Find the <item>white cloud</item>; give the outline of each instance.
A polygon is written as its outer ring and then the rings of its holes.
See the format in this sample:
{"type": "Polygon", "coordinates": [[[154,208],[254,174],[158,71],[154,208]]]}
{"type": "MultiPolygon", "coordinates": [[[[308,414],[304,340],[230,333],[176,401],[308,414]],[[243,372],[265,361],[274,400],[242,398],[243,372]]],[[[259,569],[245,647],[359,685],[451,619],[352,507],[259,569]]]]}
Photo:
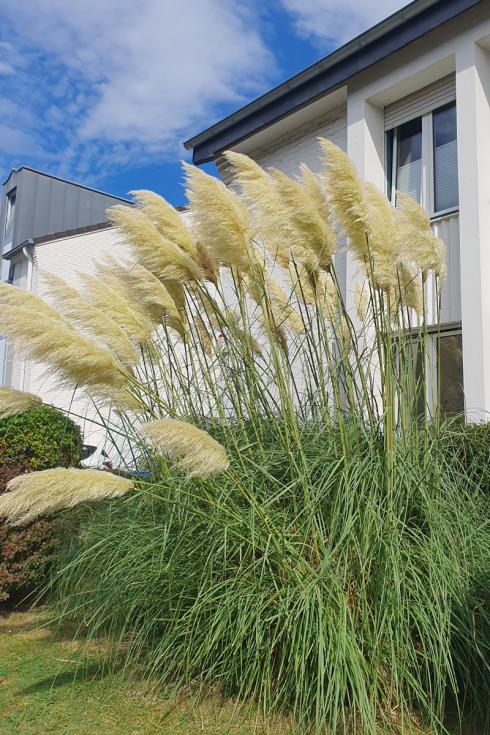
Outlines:
{"type": "Polygon", "coordinates": [[[73,167],[73,161],[85,166],[87,155],[95,156],[99,166],[119,160],[143,163],[153,156],[160,158],[180,150],[181,139],[213,121],[220,105],[238,106],[251,96],[267,89],[275,70],[274,60],[259,33],[257,15],[243,10],[241,0],[137,0],[85,0],[79,3],[60,0],[25,0],[2,10],[15,38],[15,45],[24,51],[30,62],[18,76],[24,104],[29,104],[30,91],[34,94],[31,104],[40,104],[35,94],[44,86],[44,106],[38,121],[39,133],[44,125],[48,134],[43,146],[50,150],[57,141],[62,150],[63,165],[73,167]],[[37,62],[43,65],[44,79],[40,73],[32,74],[37,62]]]}
{"type": "Polygon", "coordinates": [[[379,0],[375,2],[359,2],[359,0],[281,0],[282,5],[293,17],[296,30],[300,36],[311,39],[320,48],[324,47],[326,43],[338,46],[348,41],[406,5],[409,0],[379,0]]]}

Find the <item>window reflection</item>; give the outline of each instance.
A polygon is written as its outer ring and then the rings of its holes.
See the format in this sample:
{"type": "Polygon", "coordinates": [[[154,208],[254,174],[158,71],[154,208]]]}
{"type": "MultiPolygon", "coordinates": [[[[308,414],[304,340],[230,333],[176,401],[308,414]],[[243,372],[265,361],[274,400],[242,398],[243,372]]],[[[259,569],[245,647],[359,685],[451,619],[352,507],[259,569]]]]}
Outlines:
{"type": "Polygon", "coordinates": [[[456,107],[453,103],[433,112],[433,117],[434,163],[434,211],[443,211],[458,206],[459,199],[458,194],[457,134],[456,113],[456,107]]]}
{"type": "Polygon", "coordinates": [[[398,190],[409,195],[420,202],[421,198],[422,156],[422,119],[418,118],[402,125],[398,128],[397,145],[397,180],[396,185],[398,190]]]}
{"type": "Polygon", "coordinates": [[[462,334],[453,334],[451,335],[441,335],[438,339],[439,373],[441,410],[448,417],[464,412],[463,372],[462,334]]]}

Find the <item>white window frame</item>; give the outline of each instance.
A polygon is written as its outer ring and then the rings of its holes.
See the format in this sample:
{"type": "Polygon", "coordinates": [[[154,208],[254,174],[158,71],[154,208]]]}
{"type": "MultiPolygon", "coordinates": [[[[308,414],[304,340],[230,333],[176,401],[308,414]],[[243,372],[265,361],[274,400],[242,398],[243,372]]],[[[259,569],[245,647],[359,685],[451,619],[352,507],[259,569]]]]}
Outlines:
{"type": "MultiPolygon", "coordinates": [[[[456,322],[439,327],[428,328],[425,338],[426,340],[425,365],[424,369],[426,378],[426,404],[425,408],[426,414],[430,417],[434,416],[440,392],[439,380],[440,376],[438,361],[437,346],[438,339],[450,336],[462,336],[462,326],[460,322],[456,322]]],[[[417,343],[419,339],[418,334],[414,334],[414,342],[417,343]]],[[[464,384],[462,384],[463,388],[463,401],[464,399],[464,384]]]]}
{"type": "MultiPolygon", "coordinates": [[[[435,195],[434,162],[433,113],[442,108],[454,103],[449,102],[443,104],[424,114],[414,116],[413,120],[421,119],[422,123],[421,194],[421,204],[428,212],[432,222],[459,212],[459,204],[444,210],[434,211],[435,195]]],[[[402,124],[385,131],[385,135],[392,133],[393,138],[391,181],[391,192],[387,192],[388,197],[393,204],[395,202],[398,158],[398,130],[402,124]]]]}

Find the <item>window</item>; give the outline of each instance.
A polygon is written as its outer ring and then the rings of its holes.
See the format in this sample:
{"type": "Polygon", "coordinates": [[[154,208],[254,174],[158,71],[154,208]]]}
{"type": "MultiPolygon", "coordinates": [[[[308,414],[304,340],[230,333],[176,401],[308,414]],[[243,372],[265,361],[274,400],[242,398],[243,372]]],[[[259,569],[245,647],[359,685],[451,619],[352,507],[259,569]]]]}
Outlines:
{"type": "Polygon", "coordinates": [[[456,121],[456,110],[455,103],[436,110],[432,115],[433,131],[433,157],[434,185],[434,208],[436,212],[449,210],[458,206],[458,175],[456,121]]]}
{"type": "Polygon", "coordinates": [[[7,283],[11,284],[15,283],[14,282],[16,267],[15,263],[11,262],[10,262],[9,266],[8,277],[7,283]]]}
{"type": "Polygon", "coordinates": [[[437,339],[437,347],[439,371],[439,390],[441,410],[443,414],[449,417],[463,412],[464,408],[463,377],[463,364],[462,337],[461,332],[457,333],[441,333],[437,339]]]}
{"type": "MultiPolygon", "coordinates": [[[[464,410],[462,336],[460,328],[451,330],[429,333],[427,337],[427,344],[425,364],[427,409],[431,414],[438,400],[443,417],[449,417],[461,414],[464,410]]],[[[424,363],[422,352],[418,347],[418,341],[414,341],[412,349],[413,351],[411,356],[414,373],[413,389],[418,415],[423,415],[424,411],[423,371],[424,363]]]]}
{"type": "Polygon", "coordinates": [[[14,229],[14,223],[16,200],[16,187],[7,193],[5,217],[4,240],[4,244],[8,245],[13,241],[14,229]]]}
{"type": "Polygon", "coordinates": [[[397,151],[396,188],[400,191],[409,195],[417,201],[421,202],[422,172],[422,118],[418,118],[400,126],[397,131],[397,151]]]}
{"type": "Polygon", "coordinates": [[[387,177],[388,193],[393,202],[396,190],[406,193],[423,205],[432,217],[458,209],[458,176],[456,110],[455,101],[425,114],[387,131],[386,144],[387,177]]]}

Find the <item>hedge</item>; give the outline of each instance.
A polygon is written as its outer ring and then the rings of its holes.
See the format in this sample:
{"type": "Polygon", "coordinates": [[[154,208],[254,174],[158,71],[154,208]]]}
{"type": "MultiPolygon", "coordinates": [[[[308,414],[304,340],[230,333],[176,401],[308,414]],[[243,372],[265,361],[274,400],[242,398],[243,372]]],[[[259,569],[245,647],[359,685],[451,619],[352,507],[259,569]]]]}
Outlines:
{"type": "MultiPolygon", "coordinates": [[[[51,406],[39,405],[21,414],[0,420],[0,493],[4,492],[8,481],[21,473],[46,469],[61,466],[75,466],[80,462],[82,451],[82,438],[79,426],[51,406]]],[[[0,602],[13,602],[23,597],[40,584],[59,541],[60,525],[56,520],[42,519],[22,528],[10,528],[0,519],[0,602]]]]}

